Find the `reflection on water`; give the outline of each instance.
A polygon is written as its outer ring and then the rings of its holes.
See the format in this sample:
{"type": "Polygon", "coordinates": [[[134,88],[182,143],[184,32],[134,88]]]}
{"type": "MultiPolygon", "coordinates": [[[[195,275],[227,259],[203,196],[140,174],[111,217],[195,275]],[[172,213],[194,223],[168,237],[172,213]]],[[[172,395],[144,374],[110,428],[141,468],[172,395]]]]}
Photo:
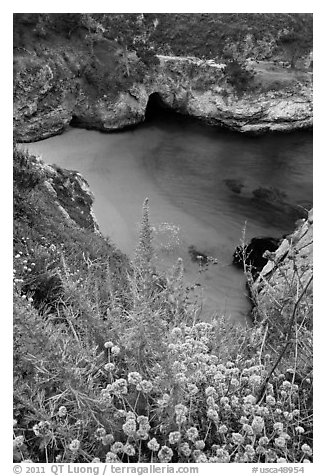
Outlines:
{"type": "Polygon", "coordinates": [[[241,239],[243,229],[246,223],[246,238],[264,235],[279,237],[293,229],[295,218],[292,207],[287,209],[271,206],[253,199],[253,191],[261,187],[268,189],[274,188],[285,194],[287,203],[292,205],[301,204],[305,206],[312,202],[312,137],[310,133],[272,134],[259,137],[249,137],[239,134],[207,127],[196,123],[169,118],[169,121],[157,120],[147,123],[132,131],[106,134],[78,129],[71,129],[62,135],[31,144],[23,144],[33,153],[41,154],[45,162],[76,170],[83,174],[88,181],[95,196],[94,210],[102,230],[126,253],[132,254],[137,240],[138,225],[141,215],[141,207],[145,197],[149,197],[152,225],[161,230],[156,238],[160,266],[170,266],[179,255],[184,261],[187,281],[198,284],[204,300],[203,319],[214,313],[223,313],[234,318],[243,320],[248,310],[243,274],[231,265],[233,251],[241,239]],[[218,265],[209,265],[208,270],[201,272],[198,263],[192,261],[188,250],[189,246],[217,259],[218,265]],[[241,191],[235,191],[226,184],[229,179],[241,183],[241,191]],[[173,240],[172,246],[166,246],[167,240],[173,240]]]}

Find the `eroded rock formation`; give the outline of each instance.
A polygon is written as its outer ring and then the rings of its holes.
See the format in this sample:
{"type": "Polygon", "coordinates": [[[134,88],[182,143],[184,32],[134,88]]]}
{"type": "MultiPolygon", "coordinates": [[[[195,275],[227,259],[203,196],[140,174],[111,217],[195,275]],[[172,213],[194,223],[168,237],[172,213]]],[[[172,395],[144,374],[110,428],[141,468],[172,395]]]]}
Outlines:
{"type": "Polygon", "coordinates": [[[211,125],[221,126],[247,133],[259,133],[269,131],[284,131],[312,126],[312,85],[294,82],[290,87],[273,91],[244,93],[240,98],[227,83],[223,73],[223,66],[210,61],[206,62],[174,57],[160,57],[160,65],[146,73],[141,82],[135,82],[125,90],[111,92],[97,88],[96,92],[83,78],[81,60],[78,55],[66,61],[63,53],[58,53],[50,61],[46,55],[42,57],[21,57],[15,66],[14,97],[14,128],[16,140],[22,142],[39,140],[63,132],[71,123],[78,126],[106,131],[114,131],[138,124],[145,120],[147,105],[152,94],[157,94],[163,105],[177,112],[200,119],[211,125]]]}

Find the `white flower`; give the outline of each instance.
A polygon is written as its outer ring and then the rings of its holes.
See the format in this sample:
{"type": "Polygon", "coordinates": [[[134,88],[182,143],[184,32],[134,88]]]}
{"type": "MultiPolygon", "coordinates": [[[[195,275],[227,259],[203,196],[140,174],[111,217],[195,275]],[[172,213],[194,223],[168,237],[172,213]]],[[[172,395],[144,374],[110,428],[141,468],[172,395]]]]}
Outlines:
{"type": "Polygon", "coordinates": [[[157,442],[156,438],[152,438],[147,444],[148,448],[152,451],[158,451],[158,450],[160,447],[159,443],[157,442]]]}
{"type": "Polygon", "coordinates": [[[186,435],[188,439],[194,442],[198,437],[198,431],[196,427],[191,427],[186,431],[186,435]]]}
{"type": "Polygon", "coordinates": [[[107,363],[106,365],[105,363],[104,370],[110,372],[114,370],[115,366],[115,364],[113,363],[107,363]]]}
{"type": "Polygon", "coordinates": [[[171,432],[169,435],[169,442],[170,444],[174,444],[178,442],[180,440],[181,436],[180,432],[176,431],[175,432],[171,432]]]}
{"type": "Polygon", "coordinates": [[[310,446],[306,444],[303,444],[301,447],[302,452],[308,456],[312,456],[312,450],[310,446]]]}
{"type": "Polygon", "coordinates": [[[239,445],[244,443],[244,438],[241,434],[237,433],[232,433],[232,439],[234,443],[239,445]]]}
{"type": "Polygon", "coordinates": [[[244,403],[246,404],[250,404],[252,405],[256,403],[256,397],[252,395],[246,395],[248,396],[244,397],[244,403]]]}
{"type": "Polygon", "coordinates": [[[183,443],[179,446],[179,450],[184,456],[189,457],[191,454],[191,450],[188,443],[186,442],[184,443],[183,443]]]}
{"type": "Polygon", "coordinates": [[[195,448],[198,450],[203,450],[205,447],[205,442],[203,440],[199,440],[195,442],[195,448]]]}
{"type": "Polygon", "coordinates": [[[58,416],[62,418],[66,416],[67,414],[67,408],[64,406],[60,406],[58,410],[58,416]]]}
{"type": "Polygon", "coordinates": [[[130,419],[126,421],[126,422],[122,427],[124,433],[128,436],[133,436],[136,431],[136,424],[135,420],[130,419]]]}
{"type": "Polygon", "coordinates": [[[305,431],[303,427],[299,426],[297,426],[296,428],[295,426],[295,431],[300,434],[303,434],[305,431]]]}
{"type": "Polygon", "coordinates": [[[130,372],[128,375],[128,382],[131,384],[135,385],[139,384],[142,380],[142,379],[141,375],[137,372],[130,372]]]}
{"type": "Polygon", "coordinates": [[[158,453],[158,457],[161,463],[165,463],[169,462],[172,458],[173,454],[173,450],[170,448],[166,446],[162,446],[159,452],[158,453]]]}
{"type": "Polygon", "coordinates": [[[18,448],[22,446],[24,442],[24,436],[22,435],[18,436],[13,440],[14,447],[18,448]]]}
{"type": "Polygon", "coordinates": [[[116,346],[112,346],[114,347],[111,347],[111,353],[114,355],[119,355],[120,351],[120,347],[116,346]]]}
{"type": "Polygon", "coordinates": [[[266,404],[272,406],[274,406],[276,403],[276,401],[274,397],[270,395],[267,395],[266,398],[266,404]]]}
{"type": "Polygon", "coordinates": [[[275,431],[277,431],[279,433],[283,432],[283,423],[279,422],[275,422],[277,423],[274,423],[273,427],[275,431]]]}
{"type": "Polygon", "coordinates": [[[259,416],[255,416],[251,424],[253,431],[257,434],[262,433],[263,429],[264,431],[265,424],[264,419],[259,416]]]}
{"type": "Polygon", "coordinates": [[[149,381],[147,380],[143,380],[135,386],[138,391],[141,391],[146,394],[151,392],[153,388],[153,384],[149,381]]]}
{"type": "Polygon", "coordinates": [[[281,437],[276,438],[274,442],[274,443],[277,447],[284,448],[286,445],[286,441],[284,437],[280,436],[281,437]]]}
{"type": "Polygon", "coordinates": [[[216,394],[216,391],[214,387],[208,387],[205,389],[205,393],[207,397],[213,396],[213,398],[216,394]]]}
{"type": "Polygon", "coordinates": [[[126,443],[124,446],[123,450],[125,451],[123,452],[129,456],[134,456],[135,454],[135,449],[130,443],[126,443]]]}
{"type": "Polygon", "coordinates": [[[106,461],[104,462],[109,463],[114,463],[119,462],[119,458],[118,457],[115,453],[111,452],[108,452],[106,455],[106,461]]]}
{"type": "Polygon", "coordinates": [[[78,439],[74,439],[74,441],[73,439],[69,445],[69,449],[73,452],[77,452],[79,450],[80,446],[80,441],[78,439]]]}
{"type": "Polygon", "coordinates": [[[124,451],[124,444],[122,442],[118,441],[112,445],[110,449],[111,451],[112,452],[116,454],[123,453],[124,451]]]}

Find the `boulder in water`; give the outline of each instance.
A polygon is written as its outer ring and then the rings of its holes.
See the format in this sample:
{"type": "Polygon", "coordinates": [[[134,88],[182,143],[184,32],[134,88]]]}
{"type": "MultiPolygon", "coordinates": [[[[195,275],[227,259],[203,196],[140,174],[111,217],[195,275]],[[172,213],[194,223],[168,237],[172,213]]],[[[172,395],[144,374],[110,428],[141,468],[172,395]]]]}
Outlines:
{"type": "Polygon", "coordinates": [[[190,247],[189,245],[188,251],[190,255],[192,261],[197,262],[203,264],[207,264],[208,262],[208,258],[209,258],[205,253],[201,252],[199,252],[192,244],[190,247]]]}
{"type": "Polygon", "coordinates": [[[233,263],[235,266],[243,268],[244,263],[251,268],[253,275],[254,275],[261,271],[268,261],[268,259],[263,256],[266,251],[275,252],[279,245],[279,240],[271,237],[254,237],[249,243],[245,245],[241,245],[237,247],[233,255],[233,263]]]}

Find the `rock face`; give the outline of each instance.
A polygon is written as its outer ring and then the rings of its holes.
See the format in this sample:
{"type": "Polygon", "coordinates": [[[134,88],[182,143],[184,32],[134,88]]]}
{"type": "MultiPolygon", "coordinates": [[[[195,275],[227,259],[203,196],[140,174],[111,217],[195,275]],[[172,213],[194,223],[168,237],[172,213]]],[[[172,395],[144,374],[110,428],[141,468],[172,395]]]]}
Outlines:
{"type": "Polygon", "coordinates": [[[51,196],[54,203],[60,211],[67,226],[77,226],[88,229],[99,234],[99,227],[92,208],[94,197],[87,182],[80,173],[44,164],[38,157],[34,157],[33,166],[37,169],[39,174],[43,177],[42,185],[51,196]]]}
{"type": "MultiPolygon", "coordinates": [[[[267,254],[268,261],[252,286],[252,294],[255,298],[257,307],[260,313],[259,319],[264,320],[269,315],[278,316],[277,328],[287,330],[296,308],[300,309],[299,315],[302,322],[301,330],[312,331],[312,314],[313,292],[312,280],[313,274],[313,211],[311,210],[306,220],[290,235],[285,238],[275,252],[267,254]]],[[[311,336],[308,332],[301,342],[309,344],[311,336]]]]}
{"type": "Polygon", "coordinates": [[[143,80],[114,95],[109,91],[94,95],[92,89],[86,84],[78,67],[78,55],[67,63],[62,54],[58,54],[50,60],[45,57],[33,57],[32,67],[30,58],[23,58],[17,63],[14,85],[14,129],[16,141],[25,142],[39,140],[63,132],[70,123],[78,126],[106,131],[112,131],[135,125],[144,121],[150,94],[157,93],[163,104],[179,113],[195,117],[212,125],[221,126],[247,133],[260,133],[268,131],[284,131],[312,127],[312,86],[297,83],[285,89],[260,93],[248,93],[238,97],[231,86],[226,83],[223,71],[224,65],[184,58],[170,57],[160,57],[160,65],[153,70],[146,73],[143,80]]]}

